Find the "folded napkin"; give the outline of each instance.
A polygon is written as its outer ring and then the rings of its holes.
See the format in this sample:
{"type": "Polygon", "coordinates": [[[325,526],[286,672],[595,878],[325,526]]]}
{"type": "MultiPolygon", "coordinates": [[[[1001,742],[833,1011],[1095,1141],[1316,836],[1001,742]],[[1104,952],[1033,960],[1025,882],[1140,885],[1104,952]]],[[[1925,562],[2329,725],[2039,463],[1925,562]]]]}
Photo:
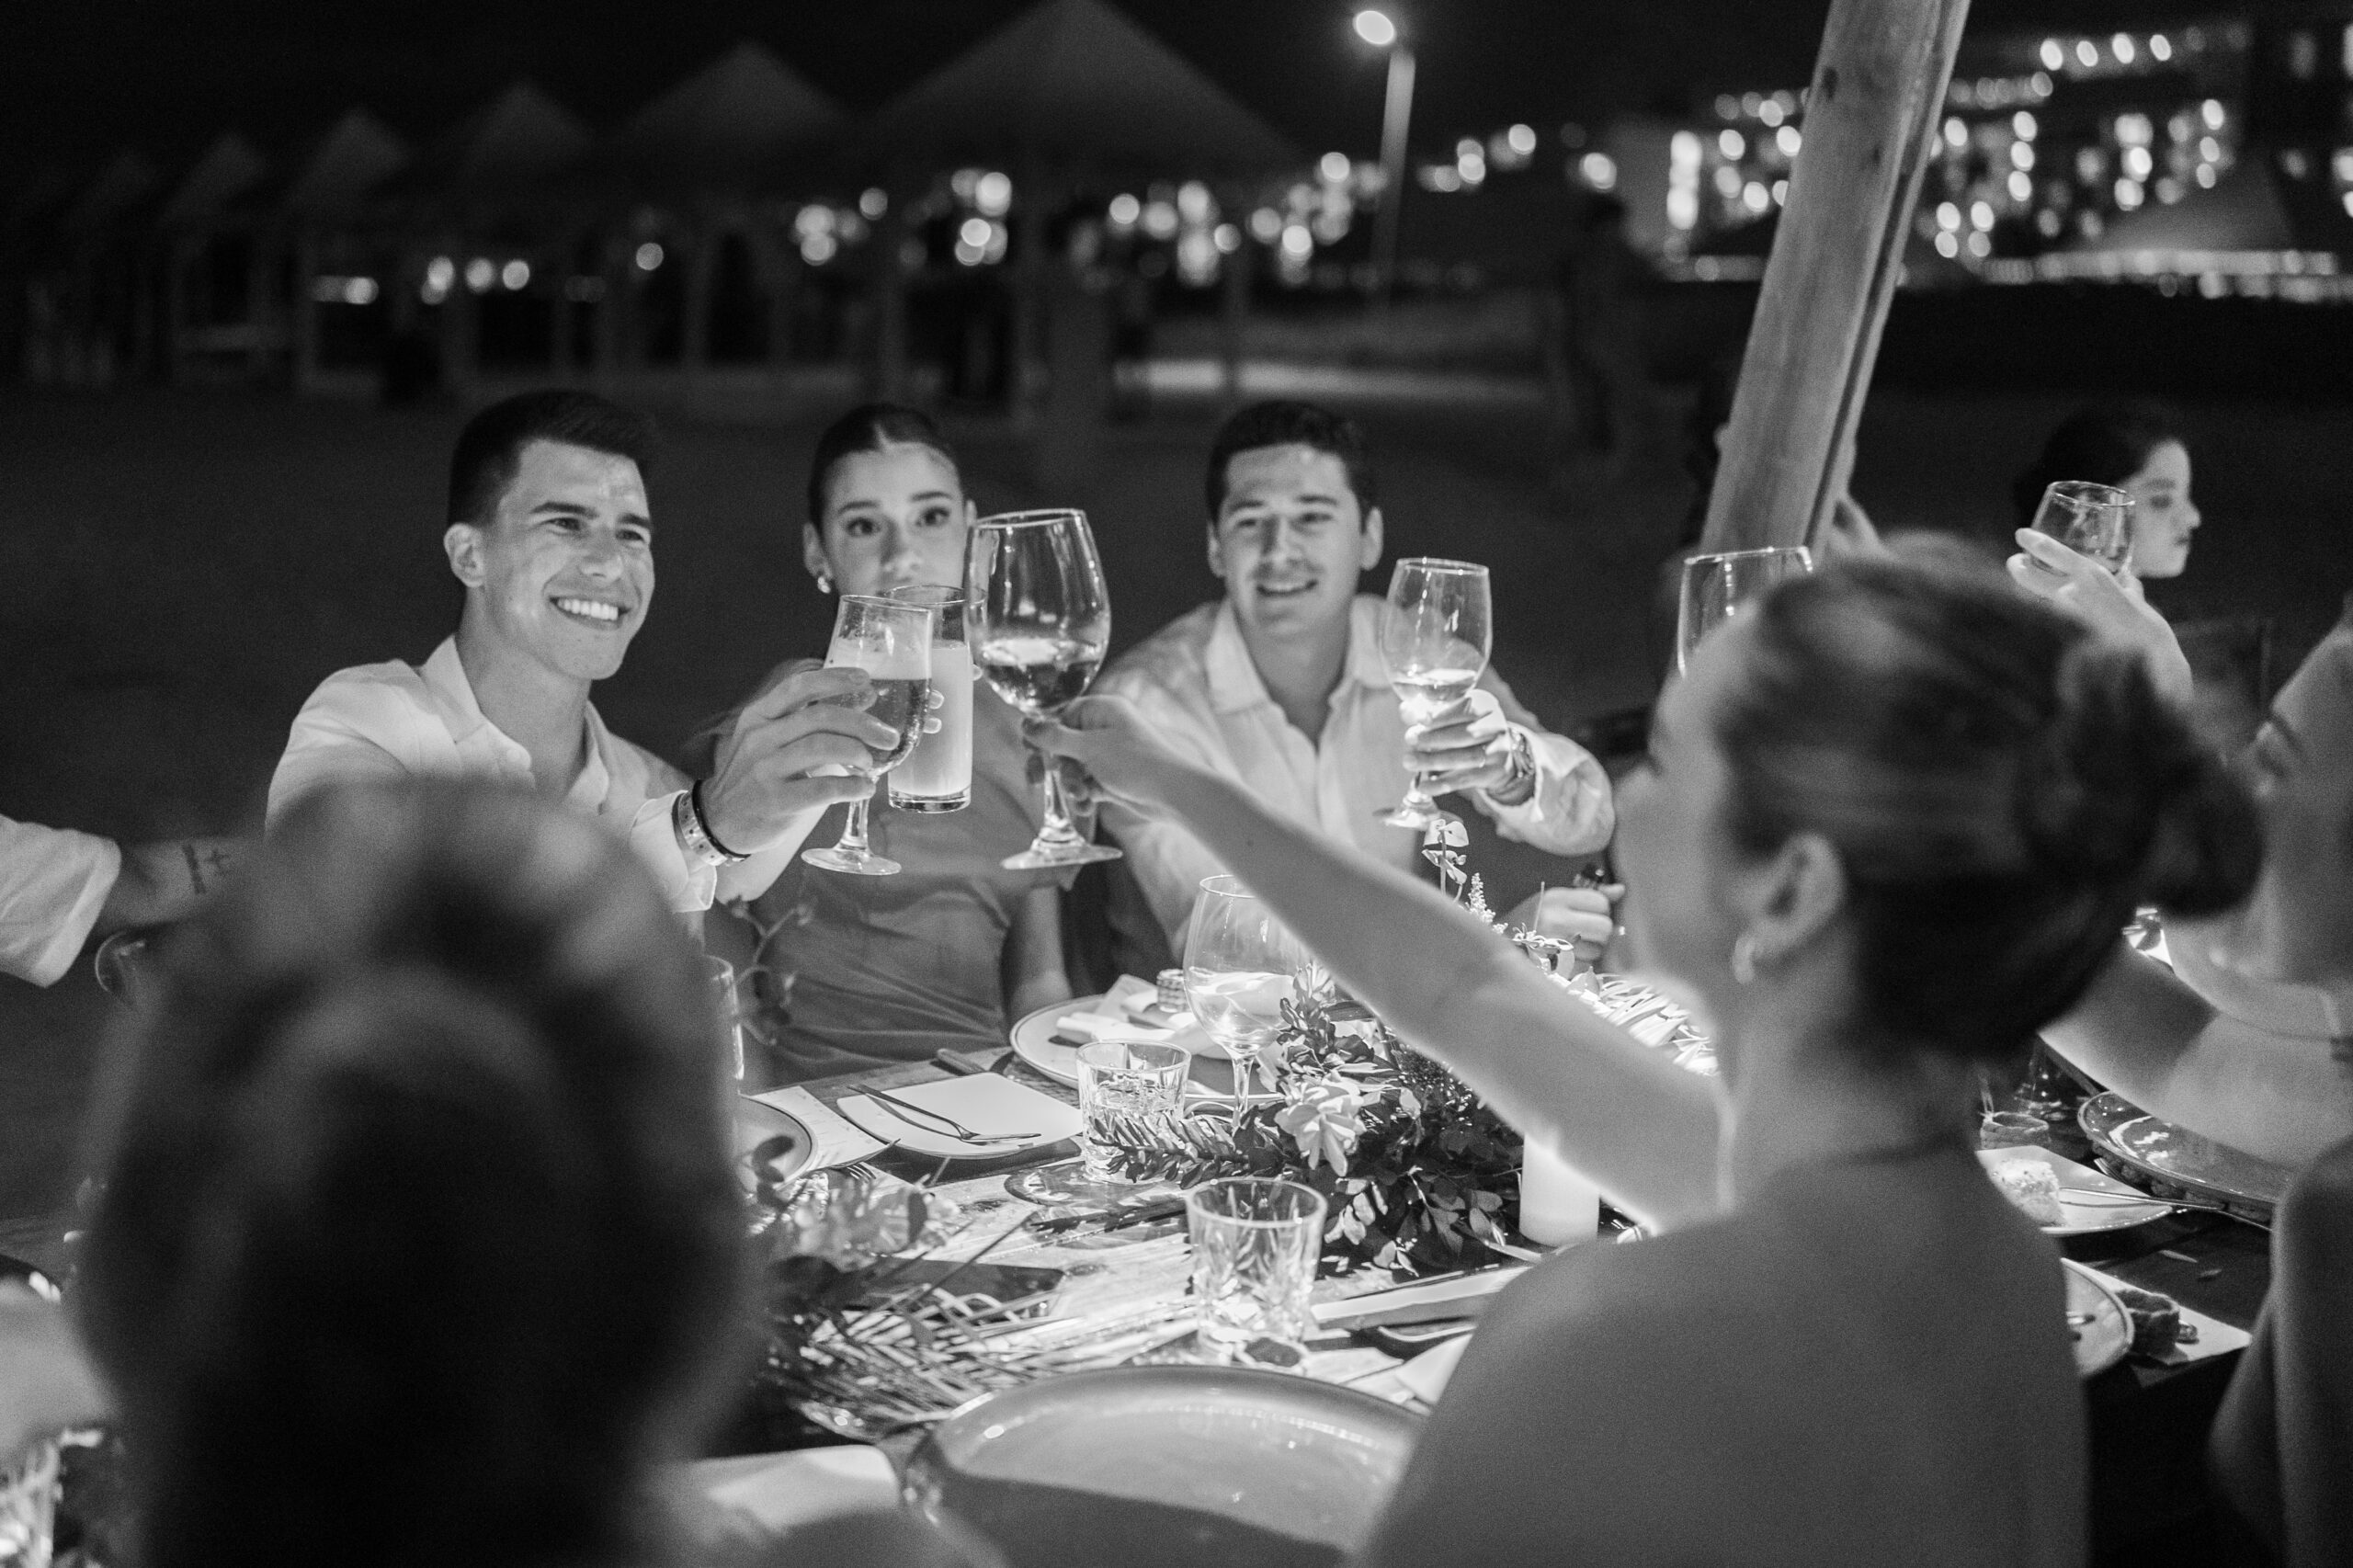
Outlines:
{"type": "Polygon", "coordinates": [[[889,1146],[848,1121],[801,1086],[794,1086],[751,1096],[797,1118],[810,1131],[816,1149],[804,1170],[820,1170],[860,1161],[889,1146]]]}
{"type": "Polygon", "coordinates": [[[1466,1334],[1439,1344],[1396,1369],[1394,1375],[1397,1381],[1425,1404],[1436,1406],[1473,1335],[1466,1334]]]}
{"type": "Polygon", "coordinates": [[[717,1512],[714,1518],[690,1508],[691,1528],[699,1540],[722,1541],[760,1532],[780,1532],[820,1518],[847,1512],[895,1508],[899,1502],[897,1479],[890,1460],[878,1449],[861,1446],[840,1446],[699,1461],[678,1467],[669,1478],[677,1494],[698,1500],[717,1512]],[[748,1532],[737,1526],[738,1519],[757,1528],[748,1532]]]}
{"type": "Polygon", "coordinates": [[[1178,1039],[1196,1026],[1190,1012],[1169,1014],[1157,1005],[1157,985],[1132,976],[1122,976],[1089,1011],[1074,1012],[1056,1018],[1055,1028],[1063,1035],[1086,1042],[1109,1038],[1155,1043],[1178,1043],[1196,1050],[1191,1040],[1178,1039]]]}

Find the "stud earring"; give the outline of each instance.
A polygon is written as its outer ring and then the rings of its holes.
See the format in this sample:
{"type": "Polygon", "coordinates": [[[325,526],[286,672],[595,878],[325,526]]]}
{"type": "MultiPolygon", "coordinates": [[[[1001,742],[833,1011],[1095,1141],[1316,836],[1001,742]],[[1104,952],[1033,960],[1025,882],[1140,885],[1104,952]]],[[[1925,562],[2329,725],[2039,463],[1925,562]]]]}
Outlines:
{"type": "Polygon", "coordinates": [[[816,585],[821,595],[831,595],[834,591],[834,583],[829,572],[820,571],[816,575],[816,585]]]}
{"type": "Polygon", "coordinates": [[[1744,931],[1735,939],[1731,950],[1730,966],[1733,977],[1738,983],[1745,985],[1753,983],[1756,976],[1756,943],[1753,935],[1744,931]]]}

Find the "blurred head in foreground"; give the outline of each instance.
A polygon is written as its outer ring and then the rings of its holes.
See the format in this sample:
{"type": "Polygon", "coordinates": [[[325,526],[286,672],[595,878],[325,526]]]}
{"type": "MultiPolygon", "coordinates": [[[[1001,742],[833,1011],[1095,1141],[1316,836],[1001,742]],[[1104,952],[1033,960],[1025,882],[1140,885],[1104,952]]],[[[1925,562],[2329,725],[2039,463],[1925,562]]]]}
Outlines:
{"type": "Polygon", "coordinates": [[[1960,548],[1923,543],[1789,582],[1701,645],[1686,677],[1668,687],[1655,714],[1650,764],[1620,786],[1619,854],[1629,885],[1628,923],[1644,960],[1693,990],[1734,1040],[1769,1015],[1819,1036],[1873,1041],[1879,1066],[1935,1060],[1964,1064],[2009,1055],[2077,998],[2141,903],[2194,915],[2224,908],[2245,895],[2258,867],[2260,845],[2246,796],[2152,687],[2137,653],[2102,643],[2076,621],[2027,597],[1960,548]]]}
{"type": "Polygon", "coordinates": [[[2172,578],[2186,570],[2194,533],[2203,521],[2191,495],[2191,463],[2185,443],[2163,413],[2146,406],[2091,407],[2076,412],[2053,430],[2038,460],[2015,482],[2013,497],[2020,527],[2030,527],[2047,485],[2059,481],[2086,481],[2124,490],[2135,497],[2130,563],[2134,575],[2145,579],[2172,578]]]}
{"type": "Polygon", "coordinates": [[[413,782],[321,792],[293,812],[239,886],[179,942],[111,1130],[107,1187],[84,1261],[85,1328],[119,1394],[137,1477],[143,1561],[154,1568],[216,1563],[585,1563],[642,1554],[645,1468],[696,1436],[732,1344],[743,1206],[730,1169],[716,1030],[695,954],[628,847],[592,821],[492,785],[413,782]]]}

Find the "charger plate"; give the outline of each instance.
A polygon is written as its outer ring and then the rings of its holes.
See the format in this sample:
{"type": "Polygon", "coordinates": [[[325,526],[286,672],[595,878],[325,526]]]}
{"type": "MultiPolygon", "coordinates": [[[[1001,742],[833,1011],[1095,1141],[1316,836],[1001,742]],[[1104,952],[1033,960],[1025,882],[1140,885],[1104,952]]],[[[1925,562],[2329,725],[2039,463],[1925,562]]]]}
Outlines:
{"type": "Polygon", "coordinates": [[[2143,1111],[2111,1090],[2086,1098],[2077,1113],[2080,1126],[2101,1153],[2141,1174],[2159,1199],[2174,1194],[2215,1203],[2233,1215],[2268,1226],[2293,1173],[2283,1167],[2222,1144],[2143,1111]]]}
{"type": "Polygon", "coordinates": [[[936,1521],[951,1519],[992,1543],[1012,1568],[1292,1568],[1339,1563],[1362,1546],[1405,1467],[1420,1419],[1401,1407],[1354,1390],[1281,1373],[1199,1365],[1149,1365],[1056,1377],[989,1396],[962,1408],[926,1436],[904,1471],[907,1500],[936,1521]]]}

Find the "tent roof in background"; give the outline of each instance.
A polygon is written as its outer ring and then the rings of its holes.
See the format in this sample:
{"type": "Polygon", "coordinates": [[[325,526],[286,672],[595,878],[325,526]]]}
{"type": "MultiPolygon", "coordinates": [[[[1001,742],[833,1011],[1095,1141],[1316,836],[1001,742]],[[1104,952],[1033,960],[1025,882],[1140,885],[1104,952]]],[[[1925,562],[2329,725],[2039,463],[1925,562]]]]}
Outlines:
{"type": "Polygon", "coordinates": [[[1266,173],[1299,165],[1304,159],[1287,139],[1185,60],[1101,0],[1047,0],[880,108],[860,131],[861,153],[874,160],[926,162],[935,168],[988,164],[1019,177],[1027,166],[1170,176],[1266,173]]]}
{"type": "Polygon", "coordinates": [[[456,126],[404,171],[397,181],[400,194],[429,198],[510,197],[540,189],[577,172],[594,147],[594,136],[581,121],[527,79],[517,82],[456,126]]]}
{"type": "Polygon", "coordinates": [[[158,219],[166,225],[186,223],[211,217],[263,182],[270,171],[267,159],[243,136],[233,131],[222,133],[186,173],[162,208],[158,219]]]}
{"type": "Polygon", "coordinates": [[[356,210],[369,194],[410,162],[411,153],[404,141],[363,108],[355,107],[345,113],[323,138],[283,192],[282,206],[291,212],[313,218],[347,215],[356,210]]]}
{"type": "Polygon", "coordinates": [[[815,146],[844,123],[842,109],[763,46],[746,40],[644,106],[615,134],[610,159],[631,183],[653,192],[771,189],[790,177],[815,146]]]}

